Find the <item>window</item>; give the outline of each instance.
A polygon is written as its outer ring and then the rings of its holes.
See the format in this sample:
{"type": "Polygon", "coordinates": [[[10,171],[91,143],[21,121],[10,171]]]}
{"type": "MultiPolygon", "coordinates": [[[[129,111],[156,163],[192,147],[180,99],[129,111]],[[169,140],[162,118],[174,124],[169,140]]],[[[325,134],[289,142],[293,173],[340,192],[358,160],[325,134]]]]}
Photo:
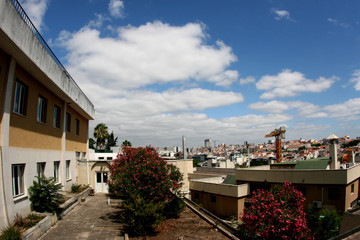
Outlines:
{"type": "Polygon", "coordinates": [[[67,180],[71,178],[70,173],[70,160],[66,160],[66,178],[67,180]]]}
{"type": "Polygon", "coordinates": [[[354,184],[352,184],[351,187],[351,193],[353,194],[355,191],[354,184]]]}
{"type": "Polygon", "coordinates": [[[76,158],[76,160],[80,160],[80,154],[82,153],[78,152],[75,152],[76,158]]]}
{"type": "Polygon", "coordinates": [[[216,203],[216,196],[211,195],[210,198],[210,202],[212,203],[216,203]]]}
{"type": "Polygon", "coordinates": [[[44,177],[45,165],[47,163],[43,162],[40,162],[42,163],[37,163],[37,175],[40,179],[40,177],[44,177]]]}
{"type": "Polygon", "coordinates": [[[195,201],[199,201],[199,194],[200,193],[196,192],[194,194],[194,199],[195,201]]]}
{"type": "Polygon", "coordinates": [[[59,173],[60,161],[54,161],[54,177],[56,180],[56,182],[60,182],[59,173]]]}
{"type": "Polygon", "coordinates": [[[331,200],[339,200],[340,198],[340,192],[338,188],[329,188],[328,191],[328,199],[331,200]]]}
{"type": "Polygon", "coordinates": [[[20,164],[18,165],[12,165],[12,177],[13,193],[13,197],[16,197],[24,194],[24,176],[23,178],[24,173],[24,169],[25,165],[24,164],[20,164]]]}
{"type": "Polygon", "coordinates": [[[103,160],[105,158],[103,157],[98,157],[98,160],[103,160]]]}
{"type": "Polygon", "coordinates": [[[56,128],[60,128],[60,124],[61,112],[61,108],[59,106],[55,105],[54,108],[54,113],[53,126],[56,128]]]}
{"type": "Polygon", "coordinates": [[[107,157],[107,160],[113,160],[113,157],[107,157]]]}
{"type": "Polygon", "coordinates": [[[17,81],[16,84],[15,88],[14,99],[13,112],[20,114],[25,116],[26,114],[27,97],[28,87],[24,84],[17,81]]]}
{"type": "Polygon", "coordinates": [[[75,131],[76,135],[79,135],[80,128],[79,124],[80,125],[79,119],[76,119],[76,120],[75,124],[76,123],[75,127],[75,131]]]}
{"type": "Polygon", "coordinates": [[[41,96],[39,96],[38,99],[38,106],[37,117],[37,121],[42,123],[46,123],[46,121],[47,99],[41,96]]]}
{"type": "Polygon", "coordinates": [[[66,131],[69,132],[71,131],[71,115],[68,113],[66,113],[66,120],[65,125],[66,123],[65,127],[66,125],[66,131]]]}
{"type": "Polygon", "coordinates": [[[82,152],[82,159],[85,159],[86,157],[86,152],[82,152]]]}

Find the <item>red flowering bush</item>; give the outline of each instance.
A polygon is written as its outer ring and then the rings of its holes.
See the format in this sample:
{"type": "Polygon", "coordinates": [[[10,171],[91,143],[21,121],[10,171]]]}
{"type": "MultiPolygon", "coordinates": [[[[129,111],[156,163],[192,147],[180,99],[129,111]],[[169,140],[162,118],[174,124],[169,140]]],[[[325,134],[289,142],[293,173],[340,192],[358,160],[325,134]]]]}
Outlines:
{"type": "Polygon", "coordinates": [[[151,147],[141,148],[133,148],[125,146],[122,150],[122,154],[117,156],[110,166],[110,176],[109,187],[111,191],[125,199],[123,215],[123,219],[127,222],[128,232],[143,235],[153,231],[166,217],[175,217],[181,212],[183,204],[181,199],[177,198],[176,194],[178,193],[181,187],[182,175],[176,166],[169,164],[163,159],[159,157],[155,149],[151,147]]]}
{"type": "Polygon", "coordinates": [[[307,223],[305,214],[303,210],[303,203],[305,200],[301,192],[292,187],[290,183],[286,182],[284,184],[276,186],[269,191],[265,190],[260,190],[254,191],[251,201],[251,206],[245,209],[242,218],[242,223],[239,227],[239,232],[241,236],[241,239],[314,239],[310,231],[307,227],[307,223]]]}
{"type": "Polygon", "coordinates": [[[160,158],[154,147],[138,148],[124,147],[121,155],[120,153],[110,166],[110,180],[109,184],[112,191],[116,194],[126,198],[130,194],[137,195],[147,200],[165,201],[171,198],[172,192],[177,192],[181,187],[182,175],[176,167],[167,163],[164,159],[160,158]]]}

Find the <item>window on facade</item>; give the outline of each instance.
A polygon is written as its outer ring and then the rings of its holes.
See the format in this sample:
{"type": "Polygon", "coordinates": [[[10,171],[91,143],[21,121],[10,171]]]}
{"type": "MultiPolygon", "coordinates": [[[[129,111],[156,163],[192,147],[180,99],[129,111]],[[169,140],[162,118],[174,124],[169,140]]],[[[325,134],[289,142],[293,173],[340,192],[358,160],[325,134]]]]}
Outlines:
{"type": "Polygon", "coordinates": [[[37,121],[42,123],[46,123],[47,101],[47,99],[41,96],[38,97],[38,102],[37,117],[37,121]]]}
{"type": "Polygon", "coordinates": [[[47,163],[44,162],[39,162],[41,163],[37,163],[37,175],[40,179],[40,177],[44,177],[45,168],[45,164],[47,163]]]}
{"type": "Polygon", "coordinates": [[[70,179],[71,178],[70,171],[70,160],[66,160],[66,179],[70,179]]]}
{"type": "Polygon", "coordinates": [[[16,197],[24,194],[24,171],[25,165],[23,164],[19,164],[15,165],[12,165],[12,177],[13,193],[13,197],[16,197]]]}
{"type": "Polygon", "coordinates": [[[210,202],[212,203],[216,203],[216,196],[211,195],[210,198],[210,202]]]}
{"type": "Polygon", "coordinates": [[[25,116],[26,115],[27,97],[28,93],[28,88],[25,84],[18,82],[16,82],[15,88],[14,99],[13,112],[20,114],[25,116]]]}
{"type": "Polygon", "coordinates": [[[85,159],[86,157],[86,152],[82,152],[82,159],[85,159]]]}
{"type": "Polygon", "coordinates": [[[199,194],[200,193],[196,192],[194,194],[194,200],[198,201],[199,199],[199,194]]]}
{"type": "Polygon", "coordinates": [[[107,160],[113,160],[113,157],[107,157],[107,160]]]}
{"type": "Polygon", "coordinates": [[[80,157],[81,153],[79,152],[75,152],[76,158],[78,160],[80,160],[80,157]]]}
{"type": "Polygon", "coordinates": [[[54,111],[53,126],[56,128],[60,128],[61,116],[61,108],[59,106],[55,105],[54,107],[54,111]]]}
{"type": "Polygon", "coordinates": [[[98,157],[99,160],[103,160],[105,158],[103,157],[98,157]]]}
{"type": "Polygon", "coordinates": [[[337,188],[329,188],[328,191],[328,199],[331,200],[339,200],[340,198],[340,190],[337,188]]]}
{"type": "Polygon", "coordinates": [[[53,177],[55,178],[56,182],[60,182],[59,172],[60,166],[60,161],[54,161],[54,173],[53,177]]]}
{"type": "Polygon", "coordinates": [[[75,127],[75,131],[76,135],[79,135],[80,129],[80,124],[79,119],[76,119],[75,123],[76,123],[75,127]]]}
{"type": "Polygon", "coordinates": [[[65,127],[66,125],[66,131],[69,132],[71,131],[71,115],[68,113],[66,113],[66,120],[65,125],[66,123],[65,127]]]}
{"type": "Polygon", "coordinates": [[[351,186],[351,193],[353,194],[355,192],[355,188],[353,183],[351,186]]]}

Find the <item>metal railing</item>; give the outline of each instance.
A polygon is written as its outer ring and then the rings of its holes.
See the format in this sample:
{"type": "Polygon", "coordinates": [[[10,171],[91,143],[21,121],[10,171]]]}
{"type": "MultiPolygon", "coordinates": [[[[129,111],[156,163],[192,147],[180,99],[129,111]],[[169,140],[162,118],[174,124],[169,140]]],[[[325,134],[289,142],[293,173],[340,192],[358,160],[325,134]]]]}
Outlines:
{"type": "Polygon", "coordinates": [[[69,79],[72,80],[78,89],[84,96],[93,107],[94,107],[90,100],[87,97],[78,85],[71,76],[51,49],[46,42],[28,16],[25,11],[22,7],[18,0],[10,0],[10,1],[21,17],[32,32],[40,42],[45,49],[52,58],[69,79]]]}

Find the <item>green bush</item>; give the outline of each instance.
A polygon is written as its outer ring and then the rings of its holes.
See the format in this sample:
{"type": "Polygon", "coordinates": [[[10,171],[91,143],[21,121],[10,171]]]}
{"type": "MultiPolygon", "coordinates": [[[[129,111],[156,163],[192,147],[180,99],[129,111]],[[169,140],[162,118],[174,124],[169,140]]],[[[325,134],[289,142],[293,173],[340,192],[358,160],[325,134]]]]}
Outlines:
{"type": "Polygon", "coordinates": [[[71,192],[76,193],[80,191],[81,185],[76,183],[72,184],[71,188],[71,192]]]}
{"type": "Polygon", "coordinates": [[[21,238],[21,234],[19,229],[14,226],[9,226],[7,227],[1,231],[0,239],[3,240],[20,240],[21,238]]]}
{"type": "Polygon", "coordinates": [[[184,201],[180,198],[174,195],[165,205],[164,212],[166,218],[178,218],[185,207],[185,205],[184,201]]]}
{"type": "Polygon", "coordinates": [[[58,212],[60,204],[64,203],[63,195],[59,192],[61,189],[62,185],[57,183],[55,178],[49,177],[51,178],[41,177],[36,177],[39,181],[33,181],[33,186],[30,187],[29,190],[31,206],[32,210],[40,212],[58,212]]]}
{"type": "Polygon", "coordinates": [[[162,202],[148,201],[144,199],[138,195],[133,195],[128,198],[123,204],[124,210],[122,217],[127,224],[127,229],[129,233],[141,235],[145,235],[149,233],[152,233],[155,229],[165,218],[163,213],[164,209],[164,205],[162,202]]]}

